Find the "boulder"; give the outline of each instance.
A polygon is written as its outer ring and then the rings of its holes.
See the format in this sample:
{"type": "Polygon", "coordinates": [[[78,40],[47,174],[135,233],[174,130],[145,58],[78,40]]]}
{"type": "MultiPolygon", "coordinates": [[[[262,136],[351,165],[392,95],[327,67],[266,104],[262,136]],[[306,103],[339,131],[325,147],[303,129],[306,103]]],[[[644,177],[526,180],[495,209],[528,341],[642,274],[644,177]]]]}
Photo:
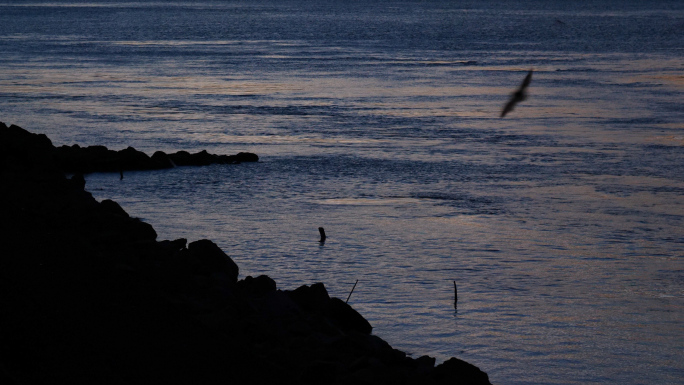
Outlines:
{"type": "Polygon", "coordinates": [[[194,154],[191,154],[190,158],[192,163],[191,165],[198,166],[202,166],[209,165],[216,162],[214,162],[215,158],[216,157],[210,154],[205,150],[203,150],[199,152],[194,154]]]}
{"type": "Polygon", "coordinates": [[[84,190],[85,188],[86,182],[84,176],[80,173],[75,173],[70,179],[71,184],[74,189],[79,190],[84,190]]]}
{"type": "Polygon", "coordinates": [[[349,305],[340,299],[338,298],[331,298],[326,304],[324,314],[333,321],[333,323],[345,332],[352,331],[356,331],[365,334],[370,334],[372,331],[372,327],[368,321],[349,305]]]}
{"type": "Polygon", "coordinates": [[[236,263],[215,244],[211,240],[204,239],[192,242],[188,246],[188,250],[189,256],[193,261],[198,263],[199,272],[208,275],[214,272],[221,272],[225,273],[232,284],[236,284],[239,273],[239,269],[236,263]]]}
{"type": "Polygon", "coordinates": [[[440,383],[451,384],[486,385],[490,385],[488,375],[475,366],[459,359],[453,357],[437,366],[432,373],[432,377],[440,383]]]}
{"type": "Polygon", "coordinates": [[[303,309],[308,311],[317,310],[323,311],[325,307],[330,300],[330,297],[323,283],[316,283],[309,286],[303,285],[293,291],[288,291],[286,292],[294,302],[298,304],[303,309]]]}
{"type": "Polygon", "coordinates": [[[261,275],[255,278],[248,276],[244,279],[237,282],[237,287],[240,292],[250,297],[262,297],[272,292],[276,292],[276,282],[268,276],[264,275],[261,275]]]}
{"type": "Polygon", "coordinates": [[[171,168],[175,167],[175,164],[174,164],[166,153],[162,151],[157,151],[152,155],[151,159],[155,164],[155,166],[162,169],[171,168]]]}
{"type": "Polygon", "coordinates": [[[128,218],[129,214],[116,202],[108,199],[104,199],[100,204],[100,208],[107,213],[124,217],[128,218]]]}
{"type": "Polygon", "coordinates": [[[146,170],[153,169],[157,168],[155,163],[148,155],[129,146],[125,149],[121,150],[117,152],[117,156],[120,169],[119,171],[124,170],[146,170]]]}
{"type": "Polygon", "coordinates": [[[182,238],[177,239],[172,241],[168,240],[164,240],[159,242],[160,246],[173,252],[181,251],[182,250],[186,248],[187,243],[187,239],[183,238],[182,238]]]}
{"type": "Polygon", "coordinates": [[[239,153],[233,156],[233,159],[238,162],[258,162],[259,158],[256,154],[245,152],[239,152],[239,153]]]}
{"type": "Polygon", "coordinates": [[[334,383],[337,378],[344,368],[341,363],[333,361],[316,360],[306,365],[303,371],[300,380],[302,384],[327,384],[334,383]]]}
{"type": "Polygon", "coordinates": [[[170,159],[175,165],[180,166],[205,166],[213,163],[217,163],[214,155],[210,154],[205,150],[202,151],[194,154],[192,154],[186,151],[179,151],[175,153],[168,155],[170,159]]]}
{"type": "Polygon", "coordinates": [[[169,154],[168,155],[169,159],[177,166],[182,166],[189,165],[191,164],[191,160],[190,153],[182,150],[175,153],[169,154]]]}

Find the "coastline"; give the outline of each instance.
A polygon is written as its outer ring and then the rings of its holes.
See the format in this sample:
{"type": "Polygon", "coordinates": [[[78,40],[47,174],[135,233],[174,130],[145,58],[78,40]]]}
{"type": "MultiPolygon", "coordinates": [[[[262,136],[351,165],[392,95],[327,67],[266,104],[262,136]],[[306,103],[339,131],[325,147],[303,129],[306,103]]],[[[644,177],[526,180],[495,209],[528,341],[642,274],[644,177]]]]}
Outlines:
{"type": "MultiPolygon", "coordinates": [[[[267,276],[239,278],[239,268],[212,240],[159,240],[152,226],[130,216],[112,200],[95,201],[78,173],[122,169],[140,169],[110,158],[102,168],[66,166],[47,136],[33,134],[19,127],[0,124],[0,198],[3,217],[0,239],[5,248],[0,263],[0,285],[4,307],[0,321],[0,379],[4,383],[53,383],[57,381],[100,383],[226,383],[295,383],[490,384],[487,375],[478,368],[454,357],[437,366],[433,357],[411,358],[372,333],[372,327],[361,315],[343,301],[329,296],[323,283],[315,283],[292,290],[277,289],[277,283],[267,276]],[[65,171],[78,172],[70,180],[64,176],[65,171]]],[[[131,148],[117,152],[138,154],[131,148]]]]}

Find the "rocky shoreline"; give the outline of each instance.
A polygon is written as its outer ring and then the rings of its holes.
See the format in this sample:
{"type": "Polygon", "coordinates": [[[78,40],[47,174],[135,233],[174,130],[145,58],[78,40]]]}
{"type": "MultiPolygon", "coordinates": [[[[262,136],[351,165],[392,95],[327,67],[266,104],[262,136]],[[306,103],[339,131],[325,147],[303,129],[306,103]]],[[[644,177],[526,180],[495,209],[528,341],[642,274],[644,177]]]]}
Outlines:
{"type": "Polygon", "coordinates": [[[190,242],[184,239],[158,241],[153,227],[130,216],[112,200],[97,201],[84,188],[85,182],[79,173],[164,168],[187,164],[233,163],[259,160],[256,155],[243,153],[232,157],[200,153],[155,154],[151,157],[131,148],[116,152],[102,147],[54,146],[46,136],[34,134],[19,127],[0,124],[0,198],[2,255],[0,263],[0,378],[2,384],[84,383],[109,384],[157,383],[240,384],[284,383],[289,384],[490,384],[487,375],[478,368],[454,357],[436,366],[434,357],[411,358],[372,333],[370,323],[342,300],[330,297],[322,282],[282,291],[269,276],[239,278],[239,267],[217,245],[207,239],[190,242]],[[68,180],[64,172],[77,173],[68,180]]]}
{"type": "Polygon", "coordinates": [[[54,161],[63,171],[73,173],[112,172],[120,172],[134,170],[155,170],[172,168],[178,166],[204,166],[212,164],[238,164],[244,162],[258,162],[259,158],[256,154],[243,152],[233,155],[222,155],[210,154],[206,150],[193,154],[186,151],[179,151],[168,155],[162,151],[156,151],[151,157],[146,154],[131,147],[118,151],[111,150],[104,146],[95,146],[81,147],[76,144],[71,146],[63,146],[52,149],[54,161]]]}

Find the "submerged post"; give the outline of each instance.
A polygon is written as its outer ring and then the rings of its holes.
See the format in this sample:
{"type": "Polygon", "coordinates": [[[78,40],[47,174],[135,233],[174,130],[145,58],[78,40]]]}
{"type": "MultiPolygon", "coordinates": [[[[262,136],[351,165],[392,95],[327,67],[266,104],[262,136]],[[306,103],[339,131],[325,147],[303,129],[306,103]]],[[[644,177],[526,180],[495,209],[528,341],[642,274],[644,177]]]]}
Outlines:
{"type": "Polygon", "coordinates": [[[457,290],[457,286],[455,281],[453,281],[454,289],[454,309],[458,308],[457,307],[458,297],[457,290]]]}
{"type": "Polygon", "coordinates": [[[320,234],[320,241],[321,243],[325,242],[326,239],[326,235],[323,227],[319,227],[318,229],[320,234]]]}

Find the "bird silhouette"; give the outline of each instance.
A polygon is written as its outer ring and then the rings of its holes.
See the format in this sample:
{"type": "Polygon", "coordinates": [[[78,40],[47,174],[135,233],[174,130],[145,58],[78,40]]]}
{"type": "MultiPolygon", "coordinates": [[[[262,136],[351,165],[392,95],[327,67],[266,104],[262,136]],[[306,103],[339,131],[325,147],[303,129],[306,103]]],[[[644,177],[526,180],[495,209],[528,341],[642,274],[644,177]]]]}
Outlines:
{"type": "Polygon", "coordinates": [[[529,85],[531,81],[533,70],[530,70],[520,86],[513,94],[511,98],[508,102],[504,107],[501,113],[500,117],[502,118],[509,112],[513,110],[516,104],[523,101],[527,98],[526,89],[529,85]]]}

